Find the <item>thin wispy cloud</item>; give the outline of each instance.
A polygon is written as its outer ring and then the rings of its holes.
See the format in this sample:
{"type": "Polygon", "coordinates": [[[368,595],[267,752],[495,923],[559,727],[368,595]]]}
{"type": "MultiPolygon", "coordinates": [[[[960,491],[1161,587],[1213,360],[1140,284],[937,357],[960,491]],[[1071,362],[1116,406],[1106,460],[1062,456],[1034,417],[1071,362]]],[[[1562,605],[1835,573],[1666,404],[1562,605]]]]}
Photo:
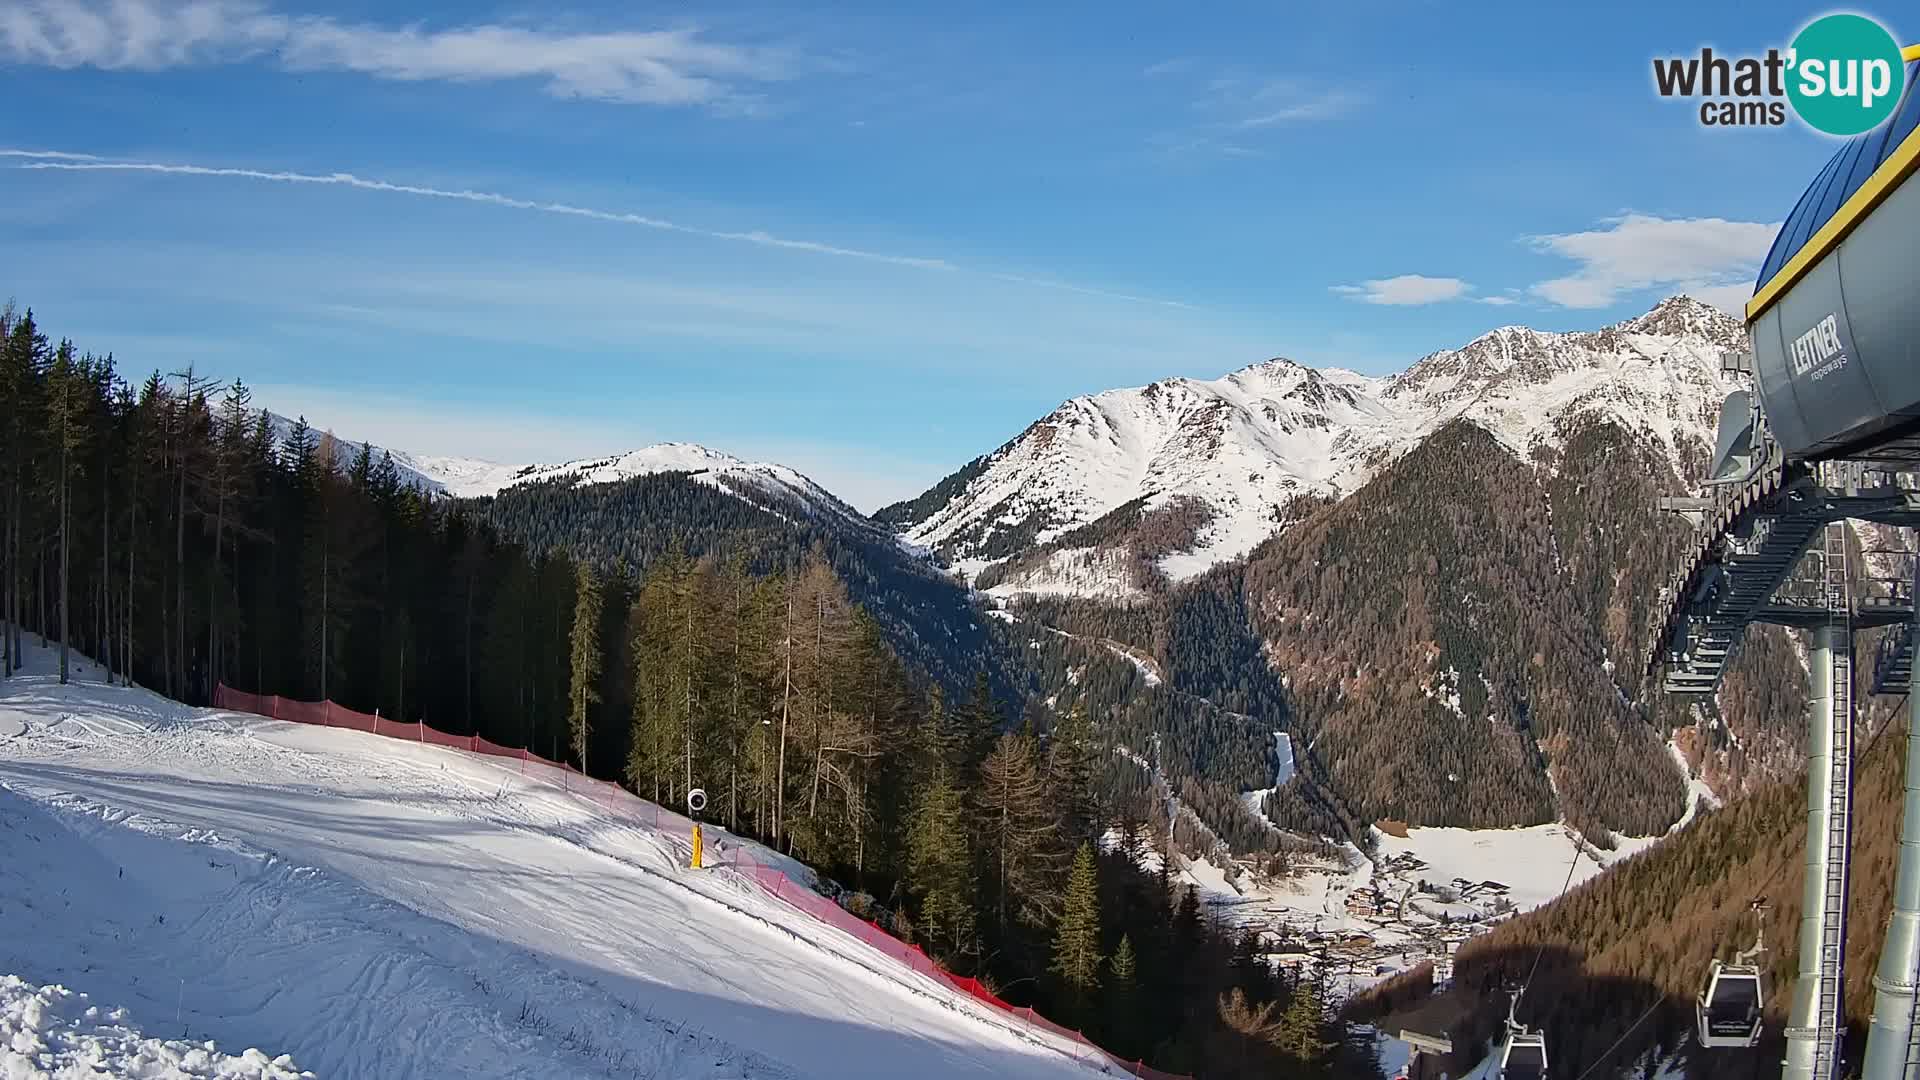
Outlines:
{"type": "Polygon", "coordinates": [[[495,192],[401,183],[344,172],[320,173],[109,159],[87,154],[23,149],[0,149],[0,157],[27,159],[14,169],[87,173],[104,172],[138,173],[197,178],[232,179],[266,183],[347,188],[387,194],[460,202],[624,225],[713,240],[940,272],[965,272],[1032,287],[1059,290],[1137,304],[1186,308],[1182,303],[1054,280],[981,269],[969,269],[942,258],[883,252],[805,239],[783,237],[761,230],[722,230],[699,227],[644,214],[526,198],[495,192]]]}
{"type": "Polygon", "coordinates": [[[1652,288],[1679,289],[1731,310],[1751,292],[1753,277],[1779,229],[1778,223],[1741,222],[1715,218],[1671,219],[1631,212],[1603,221],[1598,228],[1577,232],[1524,237],[1524,242],[1538,251],[1577,262],[1576,272],[1532,285],[1530,293],[1555,305],[1579,310],[1609,307],[1628,293],[1652,288]]]}
{"type": "Polygon", "coordinates": [[[754,87],[795,77],[804,65],[790,50],[711,40],[696,28],[588,33],[561,33],[515,25],[477,24],[434,30],[342,21],[328,16],[281,13],[251,0],[0,0],[0,59],[20,65],[147,71],[255,62],[294,72],[342,71],[399,81],[443,80],[461,82],[536,80],[553,96],[629,104],[747,110],[758,100],[754,87]]]}
{"type": "Polygon", "coordinates": [[[1324,91],[1280,104],[1269,110],[1256,111],[1240,120],[1237,126],[1242,130],[1263,128],[1332,117],[1364,103],[1367,98],[1355,92],[1337,89],[1324,91]]]}
{"type": "Polygon", "coordinates": [[[1176,87],[1191,97],[1187,107],[1197,120],[1179,131],[1158,134],[1152,141],[1174,155],[1204,152],[1236,156],[1264,156],[1258,141],[1283,128],[1331,119],[1366,105],[1371,98],[1361,88],[1313,79],[1232,72],[1207,75],[1199,64],[1187,57],[1151,65],[1143,75],[1176,87]]]}

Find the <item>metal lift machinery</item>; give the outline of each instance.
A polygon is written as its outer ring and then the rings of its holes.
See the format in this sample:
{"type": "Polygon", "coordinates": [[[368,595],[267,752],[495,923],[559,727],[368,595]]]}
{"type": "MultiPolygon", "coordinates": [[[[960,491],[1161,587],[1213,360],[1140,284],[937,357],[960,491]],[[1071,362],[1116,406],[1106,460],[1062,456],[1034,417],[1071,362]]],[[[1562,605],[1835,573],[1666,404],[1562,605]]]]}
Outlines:
{"type": "MultiPolygon", "coordinates": [[[[1889,122],[1844,144],[1806,191],[1777,236],[1745,311],[1750,353],[1728,359],[1727,369],[1750,377],[1752,387],[1726,399],[1704,493],[1664,504],[1695,522],[1695,539],[1664,592],[1654,667],[1664,662],[1667,693],[1712,695],[1751,623],[1781,625],[1807,634],[1811,680],[1803,902],[1782,1080],[1838,1080],[1851,1074],[1841,1059],[1854,726],[1854,634],[1863,628],[1890,627],[1874,664],[1873,693],[1907,693],[1916,636],[1913,580],[1869,593],[1856,589],[1848,564],[1848,520],[1920,529],[1920,256],[1920,89],[1920,46],[1909,50],[1905,97],[1889,122]]],[[[1866,1052],[1857,1075],[1867,1080],[1920,1080],[1920,1024],[1916,1024],[1916,967],[1920,965],[1920,743],[1913,736],[1920,700],[1910,696],[1907,777],[1894,906],[1874,981],[1876,999],[1866,1052]]],[[[1728,964],[1716,963],[1699,1001],[1699,1041],[1709,1047],[1751,1046],[1758,1040],[1762,985],[1755,957],[1745,953],[1728,964]]]]}

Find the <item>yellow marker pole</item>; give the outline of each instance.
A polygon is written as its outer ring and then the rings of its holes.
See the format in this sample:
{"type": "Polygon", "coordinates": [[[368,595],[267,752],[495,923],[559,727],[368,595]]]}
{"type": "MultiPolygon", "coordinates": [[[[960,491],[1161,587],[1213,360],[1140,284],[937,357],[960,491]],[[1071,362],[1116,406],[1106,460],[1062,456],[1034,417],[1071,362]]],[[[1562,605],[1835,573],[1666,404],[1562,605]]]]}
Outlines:
{"type": "Polygon", "coordinates": [[[691,868],[698,869],[702,868],[703,842],[701,825],[695,821],[692,830],[692,849],[691,868]]]}

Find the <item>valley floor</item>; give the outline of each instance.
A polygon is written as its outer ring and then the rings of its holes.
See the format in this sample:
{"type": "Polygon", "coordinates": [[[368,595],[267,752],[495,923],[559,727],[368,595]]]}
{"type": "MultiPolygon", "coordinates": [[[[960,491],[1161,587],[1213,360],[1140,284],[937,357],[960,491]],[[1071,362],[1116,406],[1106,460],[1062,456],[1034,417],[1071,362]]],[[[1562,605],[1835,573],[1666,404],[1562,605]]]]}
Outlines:
{"type": "Polygon", "coordinates": [[[725,870],[688,871],[684,840],[630,824],[586,800],[518,776],[513,763],[350,732],[186,708],[144,691],[109,688],[83,661],[75,685],[57,686],[46,651],[0,690],[0,972],[36,986],[55,982],[124,1009],[128,1030],[282,1054],[319,1076],[436,1077],[631,1076],[692,1079],[1084,1077],[1094,1072],[938,983],[902,969],[725,870]]]}

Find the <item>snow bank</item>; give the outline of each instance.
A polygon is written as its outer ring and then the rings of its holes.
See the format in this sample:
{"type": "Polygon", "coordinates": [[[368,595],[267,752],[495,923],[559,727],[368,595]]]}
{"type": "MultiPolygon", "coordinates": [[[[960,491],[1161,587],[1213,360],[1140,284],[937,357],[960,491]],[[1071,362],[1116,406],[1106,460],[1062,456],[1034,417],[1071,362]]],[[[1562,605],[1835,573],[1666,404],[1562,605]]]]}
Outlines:
{"type": "Polygon", "coordinates": [[[219,1052],[212,1041],[165,1040],[148,1037],[130,1023],[126,1009],[93,1006],[87,995],[56,985],[39,986],[13,975],[0,975],[0,1072],[10,1080],[105,1076],[151,1080],[204,1077],[225,1080],[295,1080],[316,1075],[297,1068],[288,1055],[270,1059],[260,1050],[250,1048],[237,1057],[219,1052]]]}

